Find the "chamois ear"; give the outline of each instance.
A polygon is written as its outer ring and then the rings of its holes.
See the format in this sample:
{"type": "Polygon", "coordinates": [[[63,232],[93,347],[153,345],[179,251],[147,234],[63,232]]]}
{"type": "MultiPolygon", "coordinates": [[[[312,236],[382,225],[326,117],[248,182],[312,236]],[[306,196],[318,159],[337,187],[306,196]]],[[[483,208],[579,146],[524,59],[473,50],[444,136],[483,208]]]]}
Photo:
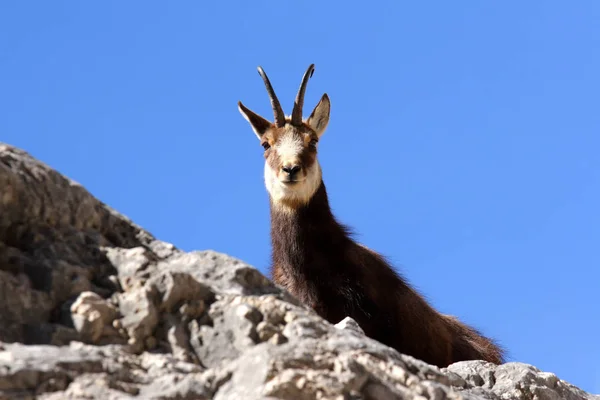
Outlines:
{"type": "Polygon", "coordinates": [[[319,102],[307,120],[307,124],[316,132],[319,137],[323,134],[328,124],[330,115],[330,101],[328,95],[324,94],[319,102]]]}
{"type": "Polygon", "coordinates": [[[238,108],[243,117],[249,122],[253,130],[257,136],[259,140],[261,139],[263,134],[272,126],[272,123],[267,120],[259,115],[255,113],[246,107],[238,100],[238,108]]]}

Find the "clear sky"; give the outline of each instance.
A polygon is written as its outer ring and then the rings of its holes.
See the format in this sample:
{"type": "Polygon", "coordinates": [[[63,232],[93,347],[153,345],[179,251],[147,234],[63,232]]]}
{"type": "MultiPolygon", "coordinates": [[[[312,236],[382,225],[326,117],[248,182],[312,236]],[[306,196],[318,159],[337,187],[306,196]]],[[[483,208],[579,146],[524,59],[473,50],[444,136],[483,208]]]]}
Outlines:
{"type": "Polygon", "coordinates": [[[500,341],[509,351],[509,359],[531,363],[589,391],[600,393],[600,156],[600,2],[590,0],[572,1],[403,2],[231,1],[2,2],[0,8],[0,140],[20,147],[82,184],[102,200],[161,238],[185,250],[214,249],[237,257],[268,273],[270,249],[268,199],[264,186],[262,147],[237,109],[237,101],[272,119],[268,98],[256,68],[260,64],[268,74],[288,114],[302,75],[311,62],[317,67],[308,87],[305,107],[307,114],[325,91],[332,100],[331,122],[319,148],[332,208],[340,220],[354,228],[360,241],[385,255],[441,311],[454,314],[500,341]]]}

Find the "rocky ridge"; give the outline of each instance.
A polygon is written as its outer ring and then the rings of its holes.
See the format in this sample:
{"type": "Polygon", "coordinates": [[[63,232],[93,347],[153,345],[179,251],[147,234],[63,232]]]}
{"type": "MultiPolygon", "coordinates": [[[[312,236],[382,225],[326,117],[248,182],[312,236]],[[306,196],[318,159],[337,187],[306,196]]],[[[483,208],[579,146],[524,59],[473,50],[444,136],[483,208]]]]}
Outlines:
{"type": "Polygon", "coordinates": [[[182,252],[170,243],[162,242],[91,195],[86,189],[21,150],[0,142],[0,399],[425,399],[579,399],[600,400],[600,396],[589,394],[549,373],[526,364],[511,362],[498,366],[479,361],[462,362],[440,369],[400,353],[364,336],[357,324],[349,318],[335,325],[327,323],[246,263],[227,255],[211,251],[182,252]]]}

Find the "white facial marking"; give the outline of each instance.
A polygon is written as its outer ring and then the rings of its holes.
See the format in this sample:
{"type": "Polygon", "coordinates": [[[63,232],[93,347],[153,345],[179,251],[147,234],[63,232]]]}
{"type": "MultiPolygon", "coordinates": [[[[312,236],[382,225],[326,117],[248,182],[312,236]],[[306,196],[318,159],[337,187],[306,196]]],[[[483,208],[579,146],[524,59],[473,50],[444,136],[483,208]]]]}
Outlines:
{"type": "MultiPolygon", "coordinates": [[[[280,171],[276,171],[272,169],[267,159],[265,163],[264,173],[265,185],[274,203],[281,205],[284,203],[306,204],[314,194],[320,185],[321,179],[321,169],[317,160],[309,167],[304,166],[303,170],[299,174],[297,182],[293,184],[282,182],[279,177],[280,171]]],[[[300,157],[304,149],[304,144],[302,138],[292,132],[286,132],[273,149],[277,154],[282,164],[294,164],[300,161],[300,157]]]]}
{"type": "Polygon", "coordinates": [[[289,163],[293,163],[298,160],[300,155],[303,150],[303,144],[301,138],[296,135],[289,133],[283,136],[283,137],[276,146],[276,150],[283,164],[289,163]]]}
{"type": "Polygon", "coordinates": [[[317,160],[306,172],[306,179],[293,185],[289,185],[281,182],[276,173],[270,167],[267,162],[265,163],[264,176],[266,188],[274,203],[281,205],[286,202],[306,204],[318,189],[321,181],[321,169],[317,160]]]}

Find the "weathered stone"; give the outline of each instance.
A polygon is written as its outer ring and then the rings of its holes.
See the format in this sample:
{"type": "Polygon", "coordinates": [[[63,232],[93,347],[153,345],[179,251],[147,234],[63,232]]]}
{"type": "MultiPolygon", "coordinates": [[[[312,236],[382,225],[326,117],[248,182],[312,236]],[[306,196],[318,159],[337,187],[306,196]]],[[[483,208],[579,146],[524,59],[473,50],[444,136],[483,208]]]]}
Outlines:
{"type": "Polygon", "coordinates": [[[76,330],[80,333],[83,340],[92,343],[98,343],[102,336],[117,336],[118,332],[113,328],[112,324],[119,313],[116,308],[96,293],[87,291],[81,293],[76,300],[71,306],[72,319],[76,330]]]}
{"type": "Polygon", "coordinates": [[[151,278],[148,283],[154,290],[156,290],[161,298],[161,309],[170,313],[175,307],[179,307],[189,302],[196,301],[212,301],[214,294],[209,287],[197,281],[192,275],[186,273],[166,272],[151,278]]]}
{"type": "Polygon", "coordinates": [[[460,386],[466,393],[482,393],[482,388],[488,397],[496,399],[505,398],[547,400],[559,400],[600,399],[600,396],[593,396],[562,380],[552,373],[543,372],[533,366],[517,362],[511,362],[498,366],[481,361],[470,361],[468,362],[460,362],[450,365],[446,370],[454,373],[463,378],[466,384],[460,386]]]}
{"type": "Polygon", "coordinates": [[[358,323],[353,319],[349,317],[347,317],[343,319],[343,320],[336,324],[334,326],[339,329],[343,329],[351,331],[359,335],[364,335],[364,332],[358,323]]]}
{"type": "Polygon", "coordinates": [[[119,309],[122,315],[121,324],[127,331],[129,337],[136,343],[144,342],[146,338],[152,335],[159,321],[159,314],[156,308],[154,299],[150,291],[143,287],[140,289],[122,293],[119,297],[119,309]]]}
{"type": "Polygon", "coordinates": [[[95,198],[82,187],[22,151],[0,143],[0,399],[328,399],[473,399],[600,400],[600,396],[590,395],[550,374],[525,364],[509,363],[499,366],[479,361],[461,362],[442,370],[400,353],[365,336],[359,326],[349,317],[332,326],[248,265],[232,257],[212,251],[182,252],[171,244],[162,242],[95,198]]]}

